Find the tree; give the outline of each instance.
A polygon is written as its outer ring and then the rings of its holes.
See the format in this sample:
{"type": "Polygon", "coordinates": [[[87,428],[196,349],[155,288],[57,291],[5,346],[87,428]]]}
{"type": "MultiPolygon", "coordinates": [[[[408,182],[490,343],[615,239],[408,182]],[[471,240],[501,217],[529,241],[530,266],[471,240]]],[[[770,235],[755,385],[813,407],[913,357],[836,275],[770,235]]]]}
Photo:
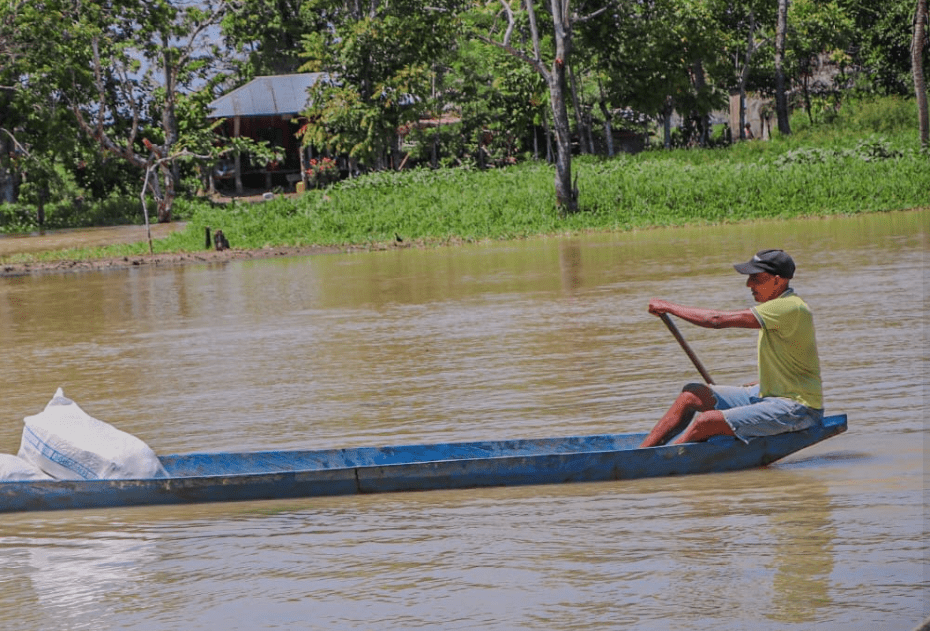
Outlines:
{"type": "Polygon", "coordinates": [[[302,38],[305,34],[325,27],[325,22],[320,14],[312,10],[312,4],[300,0],[241,0],[234,11],[227,12],[222,21],[222,33],[230,45],[235,48],[237,55],[232,61],[238,65],[240,74],[249,78],[259,75],[285,74],[296,72],[302,63],[300,56],[302,38]]]}
{"type": "MultiPolygon", "coordinates": [[[[217,57],[215,45],[210,44],[208,32],[231,6],[227,1],[211,0],[181,7],[171,1],[114,0],[96,3],[76,3],[65,0],[45,0],[40,3],[27,3],[28,11],[24,11],[22,37],[28,38],[27,54],[20,69],[29,93],[37,103],[56,103],[68,108],[72,124],[92,140],[102,154],[117,157],[142,172],[154,161],[159,161],[161,176],[150,188],[157,200],[159,221],[169,221],[179,174],[177,162],[160,160],[179,151],[178,146],[191,143],[196,134],[182,139],[177,107],[184,91],[192,92],[198,82],[205,82],[217,57]]],[[[203,129],[207,120],[199,119],[192,128],[203,129]]]]}
{"type": "Polygon", "coordinates": [[[532,66],[547,83],[556,141],[555,193],[557,206],[563,215],[578,212],[578,192],[571,179],[571,133],[566,102],[566,72],[571,60],[573,45],[573,28],[575,24],[588,20],[605,11],[605,6],[584,17],[578,17],[571,12],[569,0],[549,0],[549,15],[553,36],[548,61],[543,58],[541,33],[537,23],[533,0],[524,0],[527,33],[531,50],[522,45],[519,49],[512,45],[512,35],[518,27],[517,14],[507,0],[500,0],[508,25],[498,41],[485,35],[479,35],[480,39],[501,48],[532,66]]]}
{"type": "Polygon", "coordinates": [[[804,108],[810,121],[814,121],[811,102],[812,94],[837,94],[838,87],[832,80],[830,84],[815,80],[815,69],[819,67],[822,61],[827,60],[842,67],[849,59],[847,51],[852,44],[855,30],[851,16],[834,0],[792,0],[789,11],[790,29],[786,56],[787,76],[801,88],[804,108]]]}
{"type": "MultiPolygon", "coordinates": [[[[446,134],[440,139],[449,142],[457,160],[473,158],[480,168],[492,165],[512,162],[520,149],[532,149],[538,158],[540,147],[536,129],[547,127],[548,90],[540,75],[528,65],[501,49],[471,38],[460,38],[453,52],[444,63],[442,72],[437,74],[437,84],[433,91],[435,99],[426,106],[437,115],[443,112],[458,114],[460,121],[449,130],[459,138],[453,139],[446,134]]],[[[481,20],[480,16],[464,15],[462,21],[481,20]]],[[[430,132],[437,139],[438,127],[430,132]]],[[[476,25],[468,24],[473,31],[476,25]]]]}
{"type": "Polygon", "coordinates": [[[602,17],[579,25],[577,31],[584,51],[594,51],[595,66],[604,89],[602,98],[618,108],[652,117],[663,123],[666,147],[671,147],[671,117],[675,111],[698,121],[698,141],[703,143],[707,135],[707,114],[725,102],[719,84],[727,85],[730,67],[724,62],[718,61],[720,43],[723,37],[709,3],[701,0],[656,0],[649,2],[618,2],[602,17]]]}
{"type": "Polygon", "coordinates": [[[786,135],[791,134],[786,89],[784,62],[788,26],[788,10],[789,0],[778,0],[778,6],[775,43],[775,67],[776,89],[775,93],[777,122],[778,129],[781,134],[786,135]]]}
{"type": "Polygon", "coordinates": [[[767,11],[771,10],[770,3],[751,0],[748,2],[739,4],[731,15],[727,15],[726,22],[733,23],[736,36],[727,40],[728,48],[734,62],[734,69],[737,73],[736,84],[740,96],[739,107],[739,137],[745,138],[744,126],[745,122],[745,103],[748,86],[756,55],[762,48],[770,43],[770,39],[763,29],[765,24],[771,24],[775,17],[767,11]]]}
{"type": "Polygon", "coordinates": [[[318,81],[311,90],[309,108],[301,114],[309,121],[301,130],[302,143],[348,155],[353,164],[360,162],[371,168],[399,167],[397,139],[400,128],[419,119],[430,96],[433,65],[454,46],[454,34],[451,8],[439,2],[425,4],[424,0],[402,0],[380,3],[376,0],[367,5],[339,0],[314,0],[306,5],[326,22],[325,27],[303,35],[302,70],[328,73],[329,81],[318,81]]]}
{"type": "Polygon", "coordinates": [[[24,157],[35,167],[40,167],[39,154],[34,154],[26,148],[30,143],[24,128],[32,110],[40,110],[47,101],[24,88],[30,83],[23,81],[30,49],[30,33],[42,34],[48,22],[40,23],[34,6],[21,1],[5,3],[0,9],[0,69],[0,203],[13,203],[17,201],[23,176],[24,157]]]}
{"type": "Polygon", "coordinates": [[[913,30],[904,28],[903,24],[910,24],[914,14],[914,0],[884,0],[880,3],[873,0],[837,0],[837,4],[853,19],[855,26],[855,37],[851,49],[853,66],[859,69],[857,80],[860,89],[888,95],[909,95],[912,85],[910,44],[913,30]]]}
{"type": "Polygon", "coordinates": [[[928,117],[927,90],[924,73],[923,62],[923,52],[926,47],[928,11],[927,6],[927,0],[918,0],[915,14],[913,36],[911,48],[913,75],[915,91],[918,107],[919,130],[921,145],[924,150],[930,147],[930,121],[928,117]]]}
{"type": "MultiPolygon", "coordinates": [[[[199,6],[189,5],[181,9],[169,0],[138,2],[113,3],[112,11],[99,14],[106,28],[95,30],[87,21],[96,100],[89,104],[72,100],[72,109],[80,127],[106,150],[118,155],[135,166],[147,170],[152,163],[158,164],[162,181],[145,179],[157,203],[157,221],[162,223],[171,221],[172,207],[179,178],[177,160],[164,158],[174,155],[181,143],[177,113],[179,91],[206,77],[206,72],[217,57],[216,46],[206,41],[208,30],[218,24],[230,7],[229,3],[220,0],[199,2],[199,6]],[[119,117],[120,110],[130,112],[132,122],[121,139],[108,121],[119,117]],[[108,83],[116,85],[113,101],[106,87],[108,83]],[[157,116],[147,115],[150,107],[157,116]],[[140,140],[147,151],[136,145],[140,140]]],[[[90,14],[78,16],[86,19],[90,14]]]]}

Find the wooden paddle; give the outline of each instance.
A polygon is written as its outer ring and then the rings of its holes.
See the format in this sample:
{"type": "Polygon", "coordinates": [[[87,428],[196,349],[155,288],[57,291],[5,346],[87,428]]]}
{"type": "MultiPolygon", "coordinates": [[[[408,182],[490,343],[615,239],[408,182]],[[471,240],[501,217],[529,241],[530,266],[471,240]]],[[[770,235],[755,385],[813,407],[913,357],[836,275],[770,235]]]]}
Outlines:
{"type": "Polygon", "coordinates": [[[713,385],[715,383],[699,359],[691,348],[667,313],[664,313],[659,316],[679,343],[682,348],[688,356],[707,384],[713,385]]]}

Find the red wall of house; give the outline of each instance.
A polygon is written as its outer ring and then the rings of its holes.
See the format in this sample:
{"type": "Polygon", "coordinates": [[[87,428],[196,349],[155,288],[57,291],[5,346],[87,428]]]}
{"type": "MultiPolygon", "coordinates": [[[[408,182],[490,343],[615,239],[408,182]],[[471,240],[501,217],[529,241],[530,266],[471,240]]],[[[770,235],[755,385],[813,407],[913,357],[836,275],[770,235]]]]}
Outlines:
{"type": "MultiPolygon", "coordinates": [[[[299,158],[300,142],[294,135],[299,130],[299,125],[291,122],[292,117],[270,116],[268,117],[246,117],[240,118],[239,129],[239,136],[251,138],[258,141],[268,141],[273,145],[283,149],[286,157],[284,167],[293,169],[300,168],[299,158]]],[[[230,137],[234,137],[235,123],[234,119],[227,119],[223,127],[225,134],[230,137]]],[[[251,165],[252,168],[260,168],[265,165],[251,165]]]]}

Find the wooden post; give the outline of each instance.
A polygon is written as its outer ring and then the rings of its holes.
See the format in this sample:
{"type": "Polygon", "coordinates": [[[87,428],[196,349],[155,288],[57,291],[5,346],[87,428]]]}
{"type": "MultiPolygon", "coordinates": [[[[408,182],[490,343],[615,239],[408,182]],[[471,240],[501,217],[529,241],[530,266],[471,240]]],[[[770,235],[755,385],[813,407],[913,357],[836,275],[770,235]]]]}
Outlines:
{"type": "MultiPolygon", "coordinates": [[[[243,194],[243,187],[241,175],[241,155],[236,151],[234,158],[235,188],[238,194],[243,194]]],[[[233,136],[237,138],[240,136],[240,126],[241,120],[240,116],[235,116],[233,122],[233,136]]]]}

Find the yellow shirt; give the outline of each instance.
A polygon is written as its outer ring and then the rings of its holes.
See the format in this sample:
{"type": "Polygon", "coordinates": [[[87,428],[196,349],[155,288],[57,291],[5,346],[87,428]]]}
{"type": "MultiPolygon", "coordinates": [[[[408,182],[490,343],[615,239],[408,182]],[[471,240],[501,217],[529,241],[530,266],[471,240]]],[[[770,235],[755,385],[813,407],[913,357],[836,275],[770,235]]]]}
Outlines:
{"type": "Polygon", "coordinates": [[[758,341],[758,352],[760,395],[792,399],[806,406],[817,409],[823,409],[822,383],[812,314],[806,303],[789,288],[778,297],[753,307],[753,312],[762,327],[758,341]]]}

